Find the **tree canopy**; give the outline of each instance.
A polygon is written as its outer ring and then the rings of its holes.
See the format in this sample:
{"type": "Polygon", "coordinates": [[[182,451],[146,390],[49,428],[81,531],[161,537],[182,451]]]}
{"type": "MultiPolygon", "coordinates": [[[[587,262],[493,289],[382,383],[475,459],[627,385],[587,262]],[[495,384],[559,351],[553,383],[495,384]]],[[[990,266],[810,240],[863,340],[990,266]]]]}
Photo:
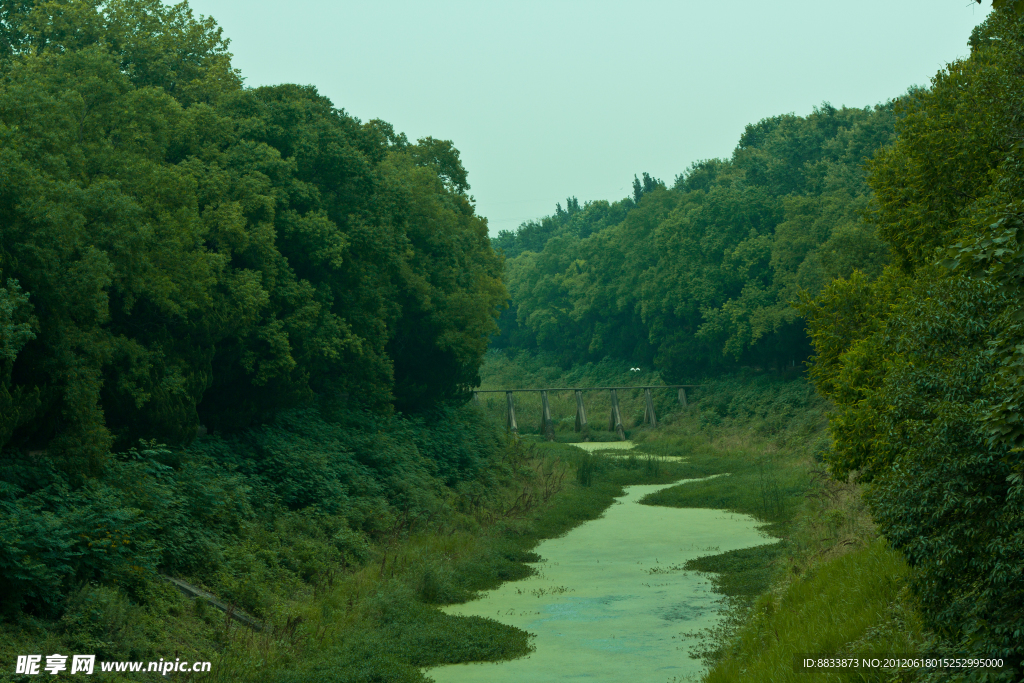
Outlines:
{"type": "Polygon", "coordinates": [[[659,367],[670,378],[690,377],[739,365],[790,366],[808,357],[810,346],[793,303],[802,291],[819,292],[831,279],[848,275],[856,268],[876,276],[889,259],[888,248],[861,218],[870,198],[862,163],[893,138],[893,103],[866,109],[836,108],[826,103],[808,116],[781,115],[747,126],[731,159],[697,161],[669,187],[646,173],[633,181],[633,195],[616,203],[568,201],[569,209],[501,234],[493,242],[508,259],[508,280],[512,301],[494,345],[539,349],[560,355],[565,363],[610,357],[659,367]]]}
{"type": "Polygon", "coordinates": [[[381,411],[414,411],[467,396],[506,296],[499,259],[488,242],[486,221],[476,215],[458,150],[448,141],[425,138],[412,144],[385,122],[356,120],[310,86],[244,87],[213,20],[195,18],[185,4],[169,7],[156,0],[6,2],[0,20],[0,446],[48,450],[82,466],[142,436],[187,444],[200,424],[227,431],[257,423],[278,411],[312,400],[347,402],[381,411]]]}
{"type": "Polygon", "coordinates": [[[1024,249],[1021,245],[1024,187],[1021,104],[1024,87],[1020,66],[1024,57],[1024,21],[1008,7],[998,9],[971,34],[971,57],[951,63],[933,79],[931,86],[897,105],[897,140],[869,163],[869,182],[877,199],[870,220],[893,254],[893,262],[874,280],[858,272],[827,285],[816,298],[807,297],[802,306],[816,350],[811,375],[820,391],[836,404],[831,426],[836,446],[826,459],[836,477],[855,472],[871,483],[872,512],[886,538],[917,568],[917,589],[935,628],[965,653],[1003,657],[1019,670],[1024,658],[1024,536],[1024,453],[1020,411],[1024,390],[1021,336],[1024,322],[1024,249]]]}

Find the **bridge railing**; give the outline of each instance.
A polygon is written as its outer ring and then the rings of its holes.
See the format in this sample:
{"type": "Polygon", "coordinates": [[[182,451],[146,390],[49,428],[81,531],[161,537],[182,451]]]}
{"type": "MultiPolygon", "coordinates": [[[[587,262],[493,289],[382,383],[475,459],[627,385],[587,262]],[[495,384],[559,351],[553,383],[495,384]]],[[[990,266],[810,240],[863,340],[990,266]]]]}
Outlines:
{"type": "Polygon", "coordinates": [[[615,431],[621,440],[626,440],[619,400],[618,391],[642,389],[644,402],[644,423],[655,427],[659,426],[651,392],[652,389],[678,389],[678,401],[683,406],[687,405],[686,390],[695,388],[700,385],[634,385],[636,386],[580,387],[557,387],[537,389],[478,389],[473,392],[473,401],[480,404],[479,394],[488,393],[502,393],[506,395],[505,407],[507,428],[514,434],[518,436],[519,429],[514,398],[514,393],[541,393],[541,432],[549,440],[554,440],[554,431],[548,394],[552,392],[574,392],[576,407],[575,432],[582,432],[585,438],[589,438],[589,426],[586,408],[583,398],[583,392],[600,391],[608,391],[610,396],[609,431],[615,431]]]}

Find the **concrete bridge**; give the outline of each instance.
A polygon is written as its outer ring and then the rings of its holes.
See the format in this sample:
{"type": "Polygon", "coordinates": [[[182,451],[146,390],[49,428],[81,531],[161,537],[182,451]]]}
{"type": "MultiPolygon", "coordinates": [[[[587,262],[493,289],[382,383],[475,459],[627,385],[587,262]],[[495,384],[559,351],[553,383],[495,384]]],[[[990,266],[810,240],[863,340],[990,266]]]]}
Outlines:
{"type": "Polygon", "coordinates": [[[587,415],[582,394],[589,391],[610,391],[611,409],[609,420],[609,431],[616,431],[621,441],[625,439],[617,394],[618,390],[644,389],[645,406],[644,423],[657,427],[657,420],[651,395],[651,389],[677,389],[679,401],[683,407],[687,405],[685,390],[695,388],[700,385],[642,385],[638,386],[566,388],[477,390],[473,392],[473,401],[479,405],[479,393],[506,393],[507,428],[514,434],[518,434],[518,427],[513,396],[515,392],[540,392],[542,405],[541,423],[543,432],[548,440],[554,440],[554,432],[548,399],[548,392],[574,391],[577,409],[574,431],[588,433],[587,415]]]}

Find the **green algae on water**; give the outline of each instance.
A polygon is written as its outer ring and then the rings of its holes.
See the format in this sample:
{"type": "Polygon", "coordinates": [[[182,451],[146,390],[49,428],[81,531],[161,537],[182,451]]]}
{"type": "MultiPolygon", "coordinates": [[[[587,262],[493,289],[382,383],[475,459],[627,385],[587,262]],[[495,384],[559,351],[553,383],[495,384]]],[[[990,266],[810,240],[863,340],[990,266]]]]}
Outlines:
{"type": "Polygon", "coordinates": [[[631,441],[625,441],[599,442],[581,442],[567,444],[592,452],[602,450],[632,450],[636,445],[631,441]]]}
{"type": "Polygon", "coordinates": [[[605,681],[665,681],[699,677],[704,665],[687,654],[692,642],[682,635],[713,626],[720,620],[718,597],[702,574],[682,568],[689,559],[775,542],[759,531],[759,523],[750,516],[711,509],[682,509],[637,504],[644,496],[674,484],[629,486],[601,518],[583,524],[562,537],[544,541],[534,550],[543,558],[534,577],[504,584],[475,601],[443,608],[449,614],[489,617],[535,634],[536,651],[527,657],[507,662],[462,664],[432,668],[428,673],[439,683],[458,683],[474,681],[521,683],[568,680],[605,681]]]}

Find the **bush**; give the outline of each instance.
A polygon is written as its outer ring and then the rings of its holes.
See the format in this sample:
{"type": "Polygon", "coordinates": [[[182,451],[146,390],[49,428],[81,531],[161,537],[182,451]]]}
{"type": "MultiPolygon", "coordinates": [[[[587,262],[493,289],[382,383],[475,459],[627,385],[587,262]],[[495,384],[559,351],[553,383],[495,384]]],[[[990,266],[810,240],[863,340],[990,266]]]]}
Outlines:
{"type": "MultiPolygon", "coordinates": [[[[8,617],[20,610],[43,615],[59,615],[66,595],[74,584],[91,581],[117,582],[130,588],[135,587],[155,570],[160,552],[151,538],[157,525],[140,510],[126,505],[124,492],[102,481],[90,480],[76,490],[69,490],[67,478],[39,466],[44,475],[41,480],[53,477],[54,483],[29,493],[7,482],[3,487],[4,499],[0,499],[0,600],[8,617]]],[[[7,460],[5,469],[32,469],[20,463],[7,460]]],[[[124,470],[114,465],[113,471],[124,470]]]]}
{"type": "MultiPolygon", "coordinates": [[[[319,582],[339,568],[360,566],[370,558],[370,537],[388,537],[428,523],[444,506],[444,484],[436,474],[467,482],[500,453],[500,437],[473,408],[447,408],[437,421],[348,413],[343,421],[327,422],[312,408],[285,413],[274,422],[233,437],[203,437],[188,449],[175,451],[150,443],[107,457],[97,476],[79,481],[42,460],[11,452],[0,455],[0,599],[7,619],[22,611],[56,618],[64,611],[66,598],[84,582],[120,587],[141,600],[143,586],[159,571],[196,579],[246,610],[262,615],[275,600],[272,593],[319,582]]],[[[442,573],[423,578],[422,595],[433,601],[463,598],[465,589],[448,586],[442,573]]]]}
{"type": "Polygon", "coordinates": [[[65,611],[60,622],[67,636],[68,645],[79,651],[93,653],[101,660],[141,660],[150,658],[152,648],[144,628],[146,621],[143,609],[131,603],[123,593],[115,588],[87,584],[69,596],[65,611]]]}

